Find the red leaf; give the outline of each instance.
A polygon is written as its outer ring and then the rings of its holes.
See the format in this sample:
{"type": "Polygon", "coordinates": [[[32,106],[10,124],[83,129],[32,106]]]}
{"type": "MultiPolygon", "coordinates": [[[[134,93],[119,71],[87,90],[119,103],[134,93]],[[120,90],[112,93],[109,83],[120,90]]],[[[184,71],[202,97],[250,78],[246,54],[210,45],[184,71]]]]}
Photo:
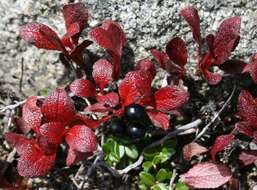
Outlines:
{"type": "Polygon", "coordinates": [[[199,155],[208,151],[208,149],[198,144],[198,143],[193,142],[189,144],[188,144],[183,147],[183,155],[185,160],[189,161],[191,160],[193,156],[199,155]]]}
{"type": "Polygon", "coordinates": [[[17,169],[19,174],[22,176],[29,178],[30,177],[37,177],[46,175],[51,168],[53,167],[55,160],[56,155],[54,154],[49,155],[45,155],[43,151],[35,144],[33,144],[33,145],[29,151],[22,154],[18,161],[17,169]]]}
{"type": "Polygon", "coordinates": [[[161,66],[161,68],[166,69],[164,70],[168,70],[169,66],[169,61],[170,61],[168,56],[165,52],[159,51],[155,49],[151,49],[151,52],[153,56],[156,60],[161,66]]]}
{"type": "Polygon", "coordinates": [[[156,109],[161,111],[164,112],[169,112],[176,109],[180,107],[188,101],[189,97],[189,93],[182,89],[176,86],[169,86],[159,89],[155,94],[155,99],[156,109]]]}
{"type": "Polygon", "coordinates": [[[112,110],[109,106],[105,105],[105,103],[98,102],[98,103],[93,104],[87,107],[86,107],[84,111],[86,112],[90,112],[95,113],[95,112],[104,113],[108,112],[112,110]]]}
{"type": "Polygon", "coordinates": [[[221,81],[222,77],[217,73],[213,73],[208,70],[213,66],[215,61],[212,54],[210,52],[206,54],[202,57],[202,58],[198,63],[198,71],[200,71],[203,75],[203,77],[207,80],[208,84],[212,85],[216,85],[217,84],[221,81]]]}
{"type": "Polygon", "coordinates": [[[80,114],[76,114],[74,118],[73,119],[72,123],[75,124],[83,124],[90,128],[94,129],[95,128],[99,127],[101,123],[102,122],[98,120],[94,120],[89,117],[85,115],[80,114]]]}
{"type": "Polygon", "coordinates": [[[93,83],[91,81],[84,79],[77,79],[75,80],[71,83],[69,87],[71,91],[72,92],[77,96],[84,98],[93,97],[95,97],[96,93],[95,87],[93,83]]]}
{"type": "Polygon", "coordinates": [[[42,117],[41,108],[37,106],[37,97],[35,96],[30,96],[25,103],[22,108],[22,120],[24,125],[22,129],[24,129],[25,134],[26,133],[30,131],[30,129],[39,127],[41,125],[41,121],[42,117]]]}
{"type": "Polygon", "coordinates": [[[101,59],[96,62],[95,62],[93,66],[93,70],[92,74],[94,79],[96,83],[99,87],[101,91],[102,93],[104,89],[113,79],[112,77],[113,73],[113,67],[111,63],[106,60],[102,59],[101,59]]]}
{"type": "Polygon", "coordinates": [[[238,178],[236,178],[232,177],[230,180],[228,186],[229,184],[229,190],[236,190],[240,189],[240,182],[238,178]]]}
{"type": "Polygon", "coordinates": [[[147,110],[147,113],[150,119],[154,125],[165,130],[169,129],[170,122],[170,118],[169,115],[156,111],[152,110],[147,110]]]}
{"type": "Polygon", "coordinates": [[[68,153],[66,160],[66,165],[70,166],[71,165],[77,162],[84,160],[88,157],[92,155],[92,153],[91,152],[87,152],[85,153],[79,152],[75,150],[71,149],[70,150],[69,148],[68,153]]]}
{"type": "Polygon", "coordinates": [[[50,123],[46,123],[40,126],[39,130],[39,134],[45,138],[46,138],[48,142],[54,144],[59,145],[61,143],[63,136],[65,133],[65,128],[63,124],[59,122],[48,122],[50,123]]]}
{"type": "Polygon", "coordinates": [[[216,33],[214,41],[214,53],[216,60],[215,64],[221,64],[228,59],[234,49],[237,44],[240,37],[240,28],[241,20],[239,16],[234,16],[236,17],[229,18],[222,22],[216,33]]]}
{"type": "Polygon", "coordinates": [[[119,24],[110,20],[105,20],[102,24],[102,26],[101,27],[97,27],[89,32],[89,35],[96,43],[104,48],[105,48],[114,52],[118,55],[121,56],[121,51],[126,42],[126,37],[122,29],[119,24]]]}
{"type": "Polygon", "coordinates": [[[239,122],[237,123],[236,123],[235,127],[239,132],[244,134],[252,138],[254,134],[255,129],[254,128],[252,125],[247,122],[239,122]]]}
{"type": "Polygon", "coordinates": [[[149,72],[151,74],[152,78],[154,78],[156,74],[156,70],[154,64],[150,61],[146,59],[141,59],[143,60],[138,61],[137,65],[135,66],[135,70],[142,70],[146,72],[149,72]]]}
{"type": "Polygon", "coordinates": [[[190,6],[183,8],[180,12],[180,14],[187,22],[191,28],[193,35],[194,40],[197,42],[200,47],[201,45],[201,41],[200,24],[200,19],[198,13],[198,12],[194,7],[190,6]]]}
{"type": "Polygon", "coordinates": [[[245,67],[243,72],[246,73],[244,72],[249,72],[251,77],[252,77],[253,81],[257,84],[257,53],[255,54],[251,57],[251,59],[250,63],[245,66],[247,67],[245,67]]]}
{"type": "Polygon", "coordinates": [[[180,37],[176,37],[169,41],[166,47],[166,52],[170,59],[171,60],[176,64],[180,66],[182,68],[184,68],[184,66],[187,62],[188,55],[187,54],[187,48],[185,43],[180,37]]]}
{"type": "Polygon", "coordinates": [[[54,164],[56,154],[46,155],[44,153],[39,147],[34,140],[28,139],[20,135],[13,133],[7,133],[6,135],[5,133],[5,138],[10,145],[16,148],[18,153],[21,156],[18,160],[18,164],[17,168],[20,175],[28,178],[29,177],[34,177],[43,176],[47,174],[47,173],[51,168],[54,164]]]}
{"type": "Polygon", "coordinates": [[[113,79],[117,79],[118,76],[120,71],[120,61],[122,49],[126,42],[126,38],[125,34],[119,24],[110,20],[107,20],[103,22],[101,27],[97,27],[90,31],[89,34],[90,38],[103,48],[106,48],[111,55],[112,56],[113,70],[113,79]]]}
{"type": "Polygon", "coordinates": [[[243,163],[245,166],[249,165],[256,161],[257,161],[257,150],[247,150],[249,151],[244,151],[240,153],[239,158],[243,163]]]}
{"type": "Polygon", "coordinates": [[[10,133],[5,133],[4,136],[5,140],[13,147],[15,147],[19,155],[20,153],[20,156],[24,152],[28,151],[30,144],[34,142],[33,141],[29,139],[28,139],[24,136],[19,134],[8,132],[10,133]]]}
{"type": "Polygon", "coordinates": [[[77,46],[79,38],[80,33],[81,31],[80,32],[80,27],[78,23],[73,23],[67,30],[66,34],[63,36],[61,40],[64,46],[68,47],[71,50],[75,49],[74,48],[74,46],[77,46]]]}
{"type": "Polygon", "coordinates": [[[231,173],[229,169],[225,166],[220,164],[208,163],[201,163],[196,165],[192,168],[186,173],[180,176],[183,181],[188,185],[191,187],[196,188],[217,188],[223,185],[228,182],[231,178],[231,173]]]}
{"type": "Polygon", "coordinates": [[[74,50],[70,53],[70,57],[74,62],[78,64],[82,64],[84,63],[84,59],[83,55],[85,48],[86,48],[93,43],[91,42],[93,41],[85,40],[83,42],[76,46],[74,50]]]}
{"type": "Polygon", "coordinates": [[[95,28],[88,33],[90,34],[88,34],[90,38],[94,41],[100,46],[107,49],[112,49],[112,42],[110,38],[109,39],[109,34],[101,27],[97,27],[95,28]]]}
{"type": "Polygon", "coordinates": [[[216,138],[215,142],[210,152],[211,156],[213,161],[215,161],[215,157],[217,153],[224,150],[234,139],[234,135],[233,134],[230,134],[226,135],[222,135],[216,138]]]}
{"type": "Polygon", "coordinates": [[[208,84],[213,85],[217,85],[222,79],[221,75],[220,74],[211,72],[207,70],[206,69],[203,73],[205,79],[207,80],[208,84]]]}
{"type": "Polygon", "coordinates": [[[49,27],[43,24],[35,22],[31,22],[33,23],[29,23],[21,27],[20,32],[20,36],[26,41],[36,46],[36,47],[51,50],[55,50],[64,51],[64,48],[61,41],[56,33],[49,27]]]}
{"type": "Polygon", "coordinates": [[[93,131],[89,128],[84,125],[76,125],[72,127],[67,134],[65,139],[70,148],[80,152],[92,152],[96,150],[97,146],[97,142],[96,137],[93,131]]]}
{"type": "Polygon", "coordinates": [[[242,73],[247,64],[245,62],[238,60],[228,60],[224,62],[219,68],[226,72],[226,73],[233,74],[238,74],[242,73]]]}
{"type": "Polygon", "coordinates": [[[126,106],[132,103],[136,103],[143,104],[150,101],[151,97],[151,86],[152,78],[145,72],[141,70],[136,70],[138,71],[132,71],[127,73],[125,77],[119,86],[119,92],[120,96],[123,106],[126,106]]]}
{"type": "Polygon", "coordinates": [[[78,36],[77,36],[74,38],[75,35],[82,32],[86,25],[88,20],[89,14],[87,9],[83,3],[72,3],[65,5],[63,8],[63,14],[65,22],[66,29],[68,34],[72,37],[75,44],[79,43],[78,42],[78,36]],[[74,26],[76,29],[78,25],[79,27],[79,28],[75,30],[77,32],[74,32],[74,26]]]}
{"type": "Polygon", "coordinates": [[[257,102],[249,92],[244,90],[244,91],[241,92],[238,99],[238,103],[237,108],[238,114],[242,119],[243,120],[249,122],[249,124],[254,125],[256,125],[257,121],[257,102]]]}
{"type": "Polygon", "coordinates": [[[213,57],[215,57],[214,54],[214,42],[215,36],[212,34],[208,34],[205,39],[208,46],[209,52],[213,57]]]}
{"type": "Polygon", "coordinates": [[[110,93],[104,95],[100,95],[96,97],[97,101],[101,103],[103,103],[109,106],[110,107],[114,107],[118,105],[119,103],[119,98],[118,94],[114,92],[110,92],[110,93]]]}
{"type": "Polygon", "coordinates": [[[58,88],[50,94],[44,101],[41,109],[44,117],[46,118],[48,122],[53,121],[57,122],[61,122],[65,124],[68,124],[73,118],[75,114],[75,108],[71,99],[68,95],[65,90],[61,88],[58,88]]]}

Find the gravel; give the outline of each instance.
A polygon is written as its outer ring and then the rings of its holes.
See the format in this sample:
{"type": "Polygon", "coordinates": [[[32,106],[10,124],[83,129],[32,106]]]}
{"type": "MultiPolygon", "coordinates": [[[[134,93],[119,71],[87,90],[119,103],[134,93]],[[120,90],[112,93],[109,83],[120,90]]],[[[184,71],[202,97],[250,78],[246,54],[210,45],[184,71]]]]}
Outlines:
{"type": "MultiPolygon", "coordinates": [[[[160,48],[164,47],[168,40],[176,36],[180,36],[187,42],[191,56],[190,63],[194,63],[193,57],[194,48],[191,34],[189,28],[185,22],[179,15],[179,10],[183,7],[190,4],[198,8],[201,20],[201,27],[203,35],[215,31],[222,20],[231,16],[238,15],[242,17],[241,41],[235,52],[236,57],[248,60],[250,55],[256,51],[257,45],[257,13],[256,9],[257,5],[257,0],[229,0],[225,1],[219,0],[206,0],[200,1],[186,0],[182,1],[168,0],[147,0],[143,1],[139,0],[134,1],[128,0],[81,0],[90,8],[91,17],[89,23],[89,27],[85,31],[85,35],[89,29],[98,25],[105,19],[109,18],[119,22],[123,27],[127,35],[128,41],[127,47],[134,51],[134,59],[136,61],[143,58],[152,58],[149,53],[149,49],[155,47],[160,48]]],[[[64,32],[64,26],[61,11],[62,5],[72,1],[64,0],[57,1],[53,0],[12,0],[6,1],[2,0],[0,3],[0,35],[1,39],[0,44],[0,85],[4,88],[13,91],[18,90],[21,73],[21,59],[24,58],[23,90],[26,95],[30,95],[41,90],[54,88],[57,84],[56,79],[60,79],[63,74],[63,68],[58,58],[58,53],[43,50],[39,50],[29,45],[19,38],[18,33],[20,26],[30,21],[38,21],[49,25],[58,31],[61,36],[64,32]]],[[[93,45],[90,50],[99,54],[103,53],[103,50],[93,45]]]]}

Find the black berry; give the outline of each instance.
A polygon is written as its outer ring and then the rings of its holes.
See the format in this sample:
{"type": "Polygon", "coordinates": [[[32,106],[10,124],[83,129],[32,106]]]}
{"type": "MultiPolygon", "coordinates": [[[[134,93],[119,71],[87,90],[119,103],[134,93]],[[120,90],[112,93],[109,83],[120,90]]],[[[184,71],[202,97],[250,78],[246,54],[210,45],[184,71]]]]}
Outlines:
{"type": "Polygon", "coordinates": [[[126,125],[121,119],[114,119],[110,124],[108,127],[111,134],[117,135],[121,135],[125,133],[126,125]]]}
{"type": "Polygon", "coordinates": [[[125,115],[129,122],[132,123],[140,123],[140,124],[145,126],[150,124],[150,121],[146,112],[143,106],[142,106],[138,104],[132,104],[128,106],[125,109],[125,115]]]}
{"type": "Polygon", "coordinates": [[[129,126],[128,125],[127,132],[128,136],[134,139],[136,139],[144,137],[145,133],[145,131],[144,127],[139,124],[134,124],[129,126]]]}

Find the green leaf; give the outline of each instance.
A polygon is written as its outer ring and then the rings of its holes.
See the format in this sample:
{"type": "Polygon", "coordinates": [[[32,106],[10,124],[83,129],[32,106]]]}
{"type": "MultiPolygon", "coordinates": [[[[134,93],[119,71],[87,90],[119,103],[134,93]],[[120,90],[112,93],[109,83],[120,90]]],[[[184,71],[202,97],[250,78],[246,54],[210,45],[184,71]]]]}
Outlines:
{"type": "Polygon", "coordinates": [[[189,190],[189,189],[186,185],[186,184],[180,181],[176,184],[176,186],[175,190],[189,190]]]}
{"type": "Polygon", "coordinates": [[[145,160],[147,160],[152,161],[152,160],[155,156],[159,154],[160,150],[159,152],[158,149],[149,149],[144,152],[144,156],[145,160]]]}
{"type": "Polygon", "coordinates": [[[140,172],[139,176],[140,178],[140,182],[144,184],[149,187],[153,185],[155,182],[155,181],[154,177],[150,174],[146,172],[142,171],[144,172],[140,172]]]}
{"type": "Polygon", "coordinates": [[[116,155],[112,152],[111,152],[108,157],[108,158],[112,163],[115,162],[115,163],[119,162],[120,159],[118,159],[120,158],[116,156],[118,155],[116,155]]]}
{"type": "Polygon", "coordinates": [[[168,154],[164,154],[161,152],[153,158],[153,164],[156,165],[157,164],[166,162],[168,160],[170,156],[168,154]]]}
{"type": "Polygon", "coordinates": [[[125,147],[125,152],[128,157],[132,159],[136,159],[138,156],[138,152],[135,146],[131,146],[133,147],[125,147]]]}
{"type": "Polygon", "coordinates": [[[153,165],[154,164],[150,161],[145,161],[142,165],[144,171],[148,172],[149,170],[153,165]]]}
{"type": "Polygon", "coordinates": [[[159,183],[155,185],[151,188],[154,190],[169,190],[169,189],[168,185],[167,185],[163,183],[159,183]]]}
{"type": "Polygon", "coordinates": [[[166,180],[167,179],[171,178],[171,172],[167,170],[162,168],[162,169],[159,170],[156,175],[156,179],[157,181],[162,182],[166,180]]]}
{"type": "Polygon", "coordinates": [[[119,145],[116,141],[114,144],[114,148],[113,151],[116,156],[120,159],[124,156],[125,152],[125,147],[123,145],[119,145]]]}
{"type": "Polygon", "coordinates": [[[108,138],[110,139],[107,139],[105,143],[103,145],[103,150],[106,154],[111,153],[114,147],[115,142],[112,138],[108,138]]]}
{"type": "Polygon", "coordinates": [[[147,190],[148,189],[146,185],[144,184],[139,184],[139,189],[142,190],[147,190]]]}

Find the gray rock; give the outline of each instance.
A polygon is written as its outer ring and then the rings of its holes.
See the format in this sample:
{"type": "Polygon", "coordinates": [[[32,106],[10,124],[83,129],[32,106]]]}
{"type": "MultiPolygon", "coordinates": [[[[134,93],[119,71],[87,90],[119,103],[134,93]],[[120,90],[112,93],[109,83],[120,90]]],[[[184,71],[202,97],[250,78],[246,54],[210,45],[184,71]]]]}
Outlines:
{"type": "MultiPolygon", "coordinates": [[[[239,15],[243,18],[240,44],[234,53],[235,57],[241,58],[247,60],[252,53],[256,52],[257,46],[257,13],[256,8],[257,4],[257,0],[229,0],[225,1],[217,0],[206,0],[200,1],[186,0],[182,1],[168,0],[148,0],[144,1],[138,0],[133,1],[127,0],[81,0],[90,8],[91,17],[89,24],[90,28],[97,26],[103,20],[109,18],[119,22],[123,27],[126,33],[129,45],[135,53],[135,60],[149,57],[152,58],[148,50],[153,47],[163,48],[169,39],[175,36],[181,36],[188,44],[190,55],[190,64],[195,62],[192,58],[194,47],[190,30],[186,23],[179,17],[179,10],[183,7],[190,4],[198,8],[201,19],[201,32],[205,35],[216,30],[220,22],[224,19],[235,15],[239,15]]],[[[56,80],[62,77],[62,66],[58,60],[58,53],[43,50],[39,50],[29,45],[19,38],[18,33],[20,26],[31,21],[38,21],[49,25],[58,31],[61,36],[64,32],[64,26],[61,11],[62,5],[68,3],[68,0],[61,0],[57,1],[53,0],[11,0],[7,1],[3,0],[0,3],[0,35],[1,39],[0,44],[0,65],[1,69],[0,76],[0,81],[4,83],[8,83],[15,88],[18,87],[21,68],[20,63],[23,56],[25,68],[23,77],[24,85],[24,91],[27,95],[33,94],[40,89],[49,88],[54,88],[56,84],[56,80]]],[[[89,50],[102,54],[103,50],[94,45],[89,50]]],[[[194,70],[189,67],[189,71],[194,70]]]]}

